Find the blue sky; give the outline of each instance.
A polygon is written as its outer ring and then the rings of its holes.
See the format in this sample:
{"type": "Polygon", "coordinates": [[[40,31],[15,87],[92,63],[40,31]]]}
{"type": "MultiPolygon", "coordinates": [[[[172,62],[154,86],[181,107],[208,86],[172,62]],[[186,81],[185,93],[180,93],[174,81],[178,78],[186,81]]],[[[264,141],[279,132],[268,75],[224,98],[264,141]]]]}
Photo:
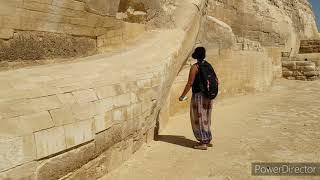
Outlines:
{"type": "Polygon", "coordinates": [[[315,15],[317,18],[318,31],[319,29],[320,31],[320,0],[310,0],[310,1],[312,4],[314,11],[315,15]]]}

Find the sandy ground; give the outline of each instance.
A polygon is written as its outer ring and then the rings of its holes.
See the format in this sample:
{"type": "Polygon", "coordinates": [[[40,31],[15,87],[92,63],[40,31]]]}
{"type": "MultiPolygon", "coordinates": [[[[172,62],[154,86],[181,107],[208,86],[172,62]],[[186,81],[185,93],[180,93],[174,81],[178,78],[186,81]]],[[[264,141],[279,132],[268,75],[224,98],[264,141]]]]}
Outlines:
{"type": "Polygon", "coordinates": [[[213,116],[212,127],[214,135],[213,147],[205,151],[196,150],[191,148],[196,142],[192,132],[188,113],[171,118],[167,127],[161,134],[159,140],[146,145],[119,168],[106,175],[102,180],[185,180],[244,179],[320,179],[320,177],[257,177],[251,176],[251,162],[320,162],[320,93],[320,81],[309,82],[278,80],[270,92],[231,98],[226,98],[215,103],[213,116]]]}

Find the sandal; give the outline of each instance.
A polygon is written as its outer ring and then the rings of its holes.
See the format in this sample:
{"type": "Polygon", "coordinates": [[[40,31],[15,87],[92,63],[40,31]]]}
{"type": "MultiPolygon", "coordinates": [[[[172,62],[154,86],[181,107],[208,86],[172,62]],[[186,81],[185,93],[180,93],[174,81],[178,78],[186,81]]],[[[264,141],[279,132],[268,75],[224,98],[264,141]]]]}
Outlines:
{"type": "Polygon", "coordinates": [[[194,149],[205,150],[207,150],[207,145],[205,144],[199,144],[201,145],[197,145],[193,146],[194,149]]]}

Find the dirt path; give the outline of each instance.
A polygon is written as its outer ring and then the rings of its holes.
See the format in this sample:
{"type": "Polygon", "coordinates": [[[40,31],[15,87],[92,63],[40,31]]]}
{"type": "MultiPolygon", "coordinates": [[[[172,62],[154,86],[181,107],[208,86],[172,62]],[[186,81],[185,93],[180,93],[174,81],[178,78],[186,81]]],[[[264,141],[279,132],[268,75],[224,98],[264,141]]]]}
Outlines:
{"type": "Polygon", "coordinates": [[[214,138],[213,147],[206,151],[201,151],[190,148],[196,141],[192,133],[188,114],[173,117],[170,121],[167,128],[161,134],[159,141],[155,141],[145,146],[140,150],[129,160],[119,168],[101,179],[106,180],[180,180],[247,179],[320,179],[320,177],[283,178],[277,177],[253,177],[250,175],[251,171],[251,162],[261,161],[265,162],[320,162],[320,127],[319,123],[320,119],[320,81],[308,82],[279,80],[281,81],[276,82],[271,91],[266,93],[223,99],[215,104],[213,120],[214,138]]]}

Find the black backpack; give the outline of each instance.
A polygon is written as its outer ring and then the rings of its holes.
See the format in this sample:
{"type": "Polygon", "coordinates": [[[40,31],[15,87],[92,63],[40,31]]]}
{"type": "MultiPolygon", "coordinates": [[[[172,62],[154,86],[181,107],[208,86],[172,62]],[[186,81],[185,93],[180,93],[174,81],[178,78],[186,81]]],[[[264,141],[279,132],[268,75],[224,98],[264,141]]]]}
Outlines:
{"type": "Polygon", "coordinates": [[[203,94],[208,98],[211,99],[211,100],[216,98],[218,94],[218,79],[214,70],[212,66],[206,61],[205,61],[201,63],[198,63],[198,69],[200,77],[200,89],[203,94]]]}

